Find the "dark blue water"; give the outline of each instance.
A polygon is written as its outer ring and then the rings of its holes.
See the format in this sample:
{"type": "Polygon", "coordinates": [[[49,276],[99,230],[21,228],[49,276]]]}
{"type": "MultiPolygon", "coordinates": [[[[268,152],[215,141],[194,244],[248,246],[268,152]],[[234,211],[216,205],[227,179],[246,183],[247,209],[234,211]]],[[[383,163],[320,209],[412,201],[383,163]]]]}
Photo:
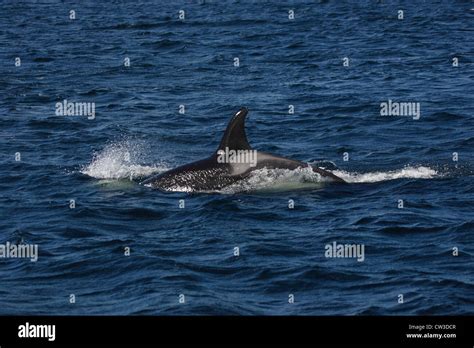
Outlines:
{"type": "Polygon", "coordinates": [[[58,1],[30,2],[2,1],[0,12],[0,195],[0,242],[38,244],[39,260],[0,258],[0,314],[287,314],[296,315],[409,314],[474,314],[474,213],[473,209],[474,127],[474,5],[469,1],[364,2],[308,1],[286,3],[241,1],[138,2],[58,1]],[[259,173],[246,188],[209,194],[163,193],[137,184],[147,176],[212,154],[229,119],[243,105],[251,110],[246,130],[251,144],[257,149],[323,165],[352,183],[344,186],[319,183],[305,173],[259,173]],[[365,245],[365,260],[325,257],[325,246],[334,242],[365,245]],[[380,102],[394,101],[420,103],[421,117],[380,116],[380,102]],[[64,100],[96,103],[96,117],[55,115],[55,104],[64,100]],[[295,20],[288,19],[288,10],[295,10],[295,20]],[[76,10],[76,20],[69,19],[69,10],[76,10]],[[179,20],[179,10],[185,10],[185,21],[179,20]],[[404,20],[397,19],[399,9],[404,10],[404,20]],[[288,114],[288,105],[294,105],[295,114],[288,114]],[[343,66],[343,57],[349,57],[349,67],[343,66]],[[180,293],[185,295],[185,303],[178,303],[180,293]],[[130,57],[130,67],[124,66],[124,58],[130,57]],[[185,105],[185,114],[179,114],[179,105],[185,105]],[[15,57],[21,58],[21,66],[15,66],[15,57]],[[241,66],[233,66],[237,56],[241,66]],[[295,209],[287,207],[291,198],[295,209]],[[405,208],[397,208],[401,198],[405,208]],[[405,303],[397,303],[401,293],[405,303]]]}

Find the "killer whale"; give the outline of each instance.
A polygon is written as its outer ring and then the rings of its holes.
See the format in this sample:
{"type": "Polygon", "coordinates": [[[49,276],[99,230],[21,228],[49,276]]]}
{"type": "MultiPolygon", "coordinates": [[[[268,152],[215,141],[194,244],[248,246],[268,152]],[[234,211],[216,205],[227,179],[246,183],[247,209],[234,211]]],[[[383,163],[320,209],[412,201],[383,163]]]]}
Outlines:
{"type": "Polygon", "coordinates": [[[247,139],[245,128],[245,120],[248,114],[248,108],[241,108],[232,118],[228,124],[217,150],[209,157],[198,161],[183,165],[165,172],[152,176],[140,184],[164,191],[185,191],[189,192],[218,190],[244,179],[249,176],[252,171],[263,168],[274,169],[286,169],[293,170],[299,168],[311,167],[313,171],[334,182],[345,183],[345,181],[332,173],[322,169],[297,160],[290,159],[252,149],[247,139]],[[256,159],[255,161],[244,161],[252,157],[252,153],[256,159]]]}

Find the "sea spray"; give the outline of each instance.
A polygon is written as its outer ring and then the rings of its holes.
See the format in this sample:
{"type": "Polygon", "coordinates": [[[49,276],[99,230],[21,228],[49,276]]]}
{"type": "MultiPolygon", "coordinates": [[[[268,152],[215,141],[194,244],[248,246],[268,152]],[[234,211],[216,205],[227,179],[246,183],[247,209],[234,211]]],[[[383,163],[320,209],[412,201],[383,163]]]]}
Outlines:
{"type": "Polygon", "coordinates": [[[150,166],[143,165],[145,149],[145,145],[137,141],[129,140],[125,140],[118,142],[109,144],[101,151],[94,154],[92,161],[81,169],[81,173],[99,179],[129,179],[142,178],[160,172],[166,171],[168,167],[162,163],[150,166]]]}

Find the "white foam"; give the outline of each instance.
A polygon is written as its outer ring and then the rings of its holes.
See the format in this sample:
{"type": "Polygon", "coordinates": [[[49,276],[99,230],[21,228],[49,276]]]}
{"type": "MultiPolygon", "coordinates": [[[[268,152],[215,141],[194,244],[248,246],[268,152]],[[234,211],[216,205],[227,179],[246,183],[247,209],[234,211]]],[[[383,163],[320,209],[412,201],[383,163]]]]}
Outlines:
{"type": "Polygon", "coordinates": [[[331,171],[336,175],[343,179],[347,182],[352,183],[371,183],[399,179],[407,178],[420,179],[428,179],[433,178],[440,175],[437,171],[431,168],[423,166],[406,166],[405,168],[389,171],[381,171],[362,173],[352,172],[348,172],[340,170],[331,171]]]}
{"type": "Polygon", "coordinates": [[[121,142],[111,144],[107,146],[101,151],[95,154],[90,164],[86,165],[81,169],[81,173],[97,179],[127,179],[140,178],[168,170],[167,166],[163,164],[148,166],[140,164],[143,156],[144,145],[130,140],[126,140],[121,142]]]}

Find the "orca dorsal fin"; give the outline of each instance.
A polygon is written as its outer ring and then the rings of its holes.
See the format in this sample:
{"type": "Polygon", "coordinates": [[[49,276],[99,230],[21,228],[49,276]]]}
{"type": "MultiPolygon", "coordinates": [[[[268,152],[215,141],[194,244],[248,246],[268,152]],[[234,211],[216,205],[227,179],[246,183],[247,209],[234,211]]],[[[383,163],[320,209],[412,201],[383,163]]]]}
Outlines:
{"type": "Polygon", "coordinates": [[[243,107],[236,113],[228,124],[221,141],[217,151],[221,150],[225,150],[226,146],[230,150],[250,150],[251,148],[248,142],[245,130],[245,120],[248,113],[248,108],[243,107]]]}

